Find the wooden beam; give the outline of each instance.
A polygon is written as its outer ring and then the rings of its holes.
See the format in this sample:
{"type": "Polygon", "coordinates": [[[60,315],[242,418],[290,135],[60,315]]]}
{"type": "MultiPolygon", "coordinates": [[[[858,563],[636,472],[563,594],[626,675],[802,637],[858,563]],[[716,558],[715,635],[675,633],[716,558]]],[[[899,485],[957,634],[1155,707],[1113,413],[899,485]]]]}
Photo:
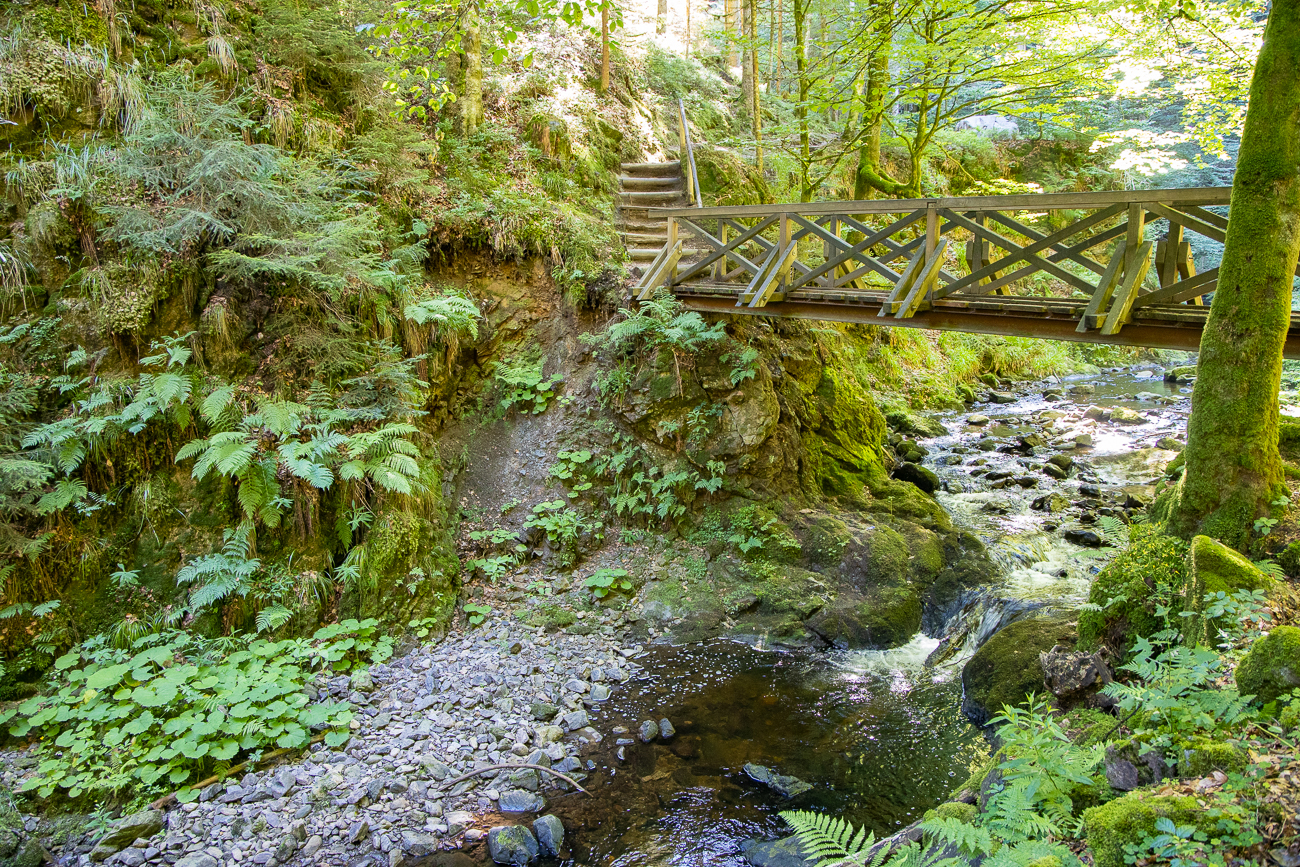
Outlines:
{"type": "Polygon", "coordinates": [[[901,306],[901,299],[909,293],[916,279],[924,261],[924,249],[918,249],[882,306],[878,314],[882,317],[895,314],[901,306]]]}
{"type": "Polygon", "coordinates": [[[1128,322],[1139,289],[1150,265],[1152,242],[1144,240],[1134,253],[1126,254],[1124,278],[1112,301],[1110,309],[1100,330],[1104,335],[1114,335],[1128,322]]]}
{"type": "Polygon", "coordinates": [[[999,196],[797,203],[673,209],[665,212],[669,216],[746,217],[765,216],[785,212],[809,216],[870,214],[900,214],[927,209],[933,202],[937,210],[947,209],[966,211],[1042,211],[1104,208],[1114,204],[1145,203],[1157,202],[1182,206],[1203,205],[1226,205],[1230,201],[1231,187],[1181,189],[1030,194],[999,196]]]}
{"type": "Polygon", "coordinates": [[[1037,255],[1041,251],[1052,247],[1056,242],[1104,219],[1095,215],[1080,222],[1080,228],[1069,227],[1023,247],[997,233],[951,211],[946,209],[940,213],[955,224],[971,231],[978,237],[984,237],[1010,253],[986,267],[950,284],[939,291],[938,297],[943,297],[967,286],[975,285],[979,278],[991,276],[1011,264],[1024,259],[1037,268],[1051,274],[1086,293],[1094,287],[1081,278],[1037,255]]]}
{"type": "Polygon", "coordinates": [[[1076,330],[1081,334],[1097,327],[1097,318],[1105,312],[1107,305],[1119,276],[1125,259],[1126,239],[1121,239],[1113,252],[1106,270],[1101,277],[1099,283],[1081,317],[1076,330]]]}
{"type": "Polygon", "coordinates": [[[1217,267],[1198,274],[1193,274],[1183,280],[1139,297],[1134,308],[1162,304],[1175,304],[1198,298],[1212,291],[1217,283],[1219,269],[1217,267]]]}
{"type": "Polygon", "coordinates": [[[898,309],[895,318],[909,318],[915,314],[928,294],[933,291],[935,284],[938,279],[940,268],[949,240],[942,237],[931,254],[927,257],[924,268],[917,277],[907,296],[898,309]]]}

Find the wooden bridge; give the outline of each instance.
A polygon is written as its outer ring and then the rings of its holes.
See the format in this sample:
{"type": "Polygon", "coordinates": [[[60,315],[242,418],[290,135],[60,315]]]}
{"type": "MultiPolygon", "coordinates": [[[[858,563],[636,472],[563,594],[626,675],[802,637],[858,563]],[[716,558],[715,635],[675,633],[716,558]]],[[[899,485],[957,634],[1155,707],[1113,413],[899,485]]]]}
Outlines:
{"type": "MultiPolygon", "coordinates": [[[[702,208],[697,194],[690,197],[696,206],[664,209],[668,240],[645,270],[635,293],[642,301],[665,286],[690,309],[1189,350],[1197,350],[1219,268],[1196,272],[1187,238],[1196,235],[1223,243],[1231,188],[1186,189],[716,207],[702,208]]],[[[1293,313],[1285,354],[1300,359],[1300,317],[1293,313]]],[[[689,139],[683,145],[686,188],[696,188],[689,139]]]]}

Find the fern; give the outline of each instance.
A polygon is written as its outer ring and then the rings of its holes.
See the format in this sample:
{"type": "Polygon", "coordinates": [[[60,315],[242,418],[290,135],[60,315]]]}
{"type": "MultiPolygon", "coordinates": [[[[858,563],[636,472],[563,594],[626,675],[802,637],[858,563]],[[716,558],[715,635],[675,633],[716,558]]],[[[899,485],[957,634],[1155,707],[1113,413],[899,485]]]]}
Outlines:
{"type": "Polygon", "coordinates": [[[1096,526],[1099,534],[1106,545],[1118,548],[1127,547],[1129,540],[1129,526],[1119,519],[1110,515],[1098,516],[1096,526]]]}
{"type": "MultiPolygon", "coordinates": [[[[865,855],[875,844],[874,834],[867,832],[865,828],[855,830],[851,824],[844,819],[810,811],[781,811],[781,816],[794,830],[804,851],[806,860],[815,860],[818,867],[865,855]]],[[[877,867],[878,859],[872,861],[871,867],[877,867]]]]}

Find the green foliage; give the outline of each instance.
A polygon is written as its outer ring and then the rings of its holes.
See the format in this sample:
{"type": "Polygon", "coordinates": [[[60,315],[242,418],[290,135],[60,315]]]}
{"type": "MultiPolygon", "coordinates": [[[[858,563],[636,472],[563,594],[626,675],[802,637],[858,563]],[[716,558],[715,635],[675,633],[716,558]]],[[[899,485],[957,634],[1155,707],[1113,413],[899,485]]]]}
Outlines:
{"type": "Polygon", "coordinates": [[[1089,604],[1079,617],[1079,637],[1084,647],[1106,644],[1119,653],[1126,652],[1131,641],[1138,636],[1152,637],[1178,623],[1174,618],[1181,605],[1181,595],[1187,580],[1186,556],[1188,547],[1186,542],[1165,534],[1160,524],[1137,524],[1128,529],[1129,543],[1097,576],[1090,591],[1089,604]]]}
{"type": "Polygon", "coordinates": [[[727,340],[724,322],[708,325],[699,313],[687,310],[671,293],[661,291],[635,309],[620,309],[621,318],[599,334],[584,334],[581,339],[586,343],[617,356],[635,356],[642,359],[652,357],[663,349],[671,354],[680,392],[681,366],[691,367],[693,355],[719,345],[727,340]]]}
{"type": "Polygon", "coordinates": [[[481,625],[492,611],[491,606],[483,603],[466,603],[463,607],[467,617],[467,621],[471,627],[481,625]]]}
{"type": "Polygon", "coordinates": [[[563,500],[541,502],[533,507],[531,516],[524,523],[525,529],[535,529],[541,532],[548,546],[556,557],[556,565],[562,569],[572,567],[577,561],[580,536],[587,533],[602,534],[604,524],[600,522],[589,522],[578,512],[569,508],[563,500]]]}
{"type": "MultiPolygon", "coordinates": [[[[62,789],[71,798],[119,796],[182,786],[270,746],[301,748],[319,731],[336,747],[347,741],[351,713],[344,703],[311,703],[303,689],[319,669],[339,670],[387,657],[392,643],[376,636],[374,622],[350,621],[320,630],[313,638],[272,642],[256,638],[241,649],[225,655],[213,644],[176,630],[144,637],[127,650],[110,647],[95,638],[57,660],[49,691],[0,713],[0,720],[14,737],[40,736],[38,772],[23,787],[45,798],[62,789]]],[[[198,794],[181,788],[183,800],[198,794]]]]}
{"type": "MultiPolygon", "coordinates": [[[[864,828],[855,830],[849,822],[842,819],[804,810],[788,810],[780,812],[781,816],[794,830],[803,848],[806,858],[814,861],[817,867],[826,867],[851,858],[857,863],[875,844],[875,836],[864,828]]],[[[882,857],[876,857],[870,863],[872,867],[877,867],[884,862],[882,857]]]]}
{"type": "Polygon", "coordinates": [[[1134,738],[1143,748],[1176,754],[1174,749],[1196,734],[1224,731],[1248,718],[1251,712],[1236,689],[1218,683],[1225,672],[1226,661],[1218,652],[1200,647],[1173,646],[1159,653],[1147,638],[1139,636],[1135,641],[1132,660],[1121,668],[1137,676],[1132,681],[1111,683],[1102,691],[1117,700],[1121,712],[1138,715],[1130,725],[1134,730],[1134,738]]]}
{"type": "Polygon", "coordinates": [[[539,414],[545,411],[555,397],[559,386],[563,383],[563,376],[557,373],[545,378],[543,374],[545,359],[539,358],[533,361],[502,362],[496,366],[493,376],[495,391],[500,395],[497,406],[502,417],[515,407],[524,413],[539,414]]]}
{"type": "Polygon", "coordinates": [[[603,599],[612,592],[629,592],[633,587],[627,570],[619,568],[601,568],[585,579],[584,584],[596,598],[603,599]]]}

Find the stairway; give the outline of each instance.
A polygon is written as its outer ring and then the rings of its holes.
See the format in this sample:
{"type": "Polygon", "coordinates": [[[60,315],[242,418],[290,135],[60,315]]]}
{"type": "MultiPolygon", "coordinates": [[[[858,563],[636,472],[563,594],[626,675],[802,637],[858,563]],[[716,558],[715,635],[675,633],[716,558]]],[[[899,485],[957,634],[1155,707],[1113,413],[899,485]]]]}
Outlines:
{"type": "Polygon", "coordinates": [[[648,163],[625,163],[621,165],[618,227],[632,264],[643,270],[650,265],[667,241],[667,219],[661,214],[665,210],[690,206],[685,191],[684,178],[679,161],[648,163]]]}

